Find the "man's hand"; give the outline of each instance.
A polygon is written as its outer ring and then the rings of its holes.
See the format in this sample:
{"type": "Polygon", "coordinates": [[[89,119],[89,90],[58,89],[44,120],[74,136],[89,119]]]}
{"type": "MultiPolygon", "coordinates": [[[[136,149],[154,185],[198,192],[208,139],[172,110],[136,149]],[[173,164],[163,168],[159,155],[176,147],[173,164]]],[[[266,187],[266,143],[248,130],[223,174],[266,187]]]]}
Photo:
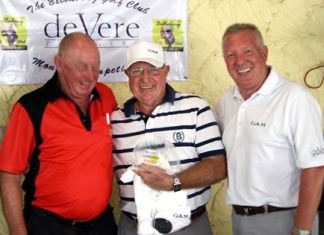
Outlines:
{"type": "Polygon", "coordinates": [[[142,163],[135,168],[134,172],[139,176],[140,176],[145,184],[155,190],[171,191],[173,187],[173,180],[172,176],[167,174],[164,170],[160,168],[155,166],[142,163]]]}

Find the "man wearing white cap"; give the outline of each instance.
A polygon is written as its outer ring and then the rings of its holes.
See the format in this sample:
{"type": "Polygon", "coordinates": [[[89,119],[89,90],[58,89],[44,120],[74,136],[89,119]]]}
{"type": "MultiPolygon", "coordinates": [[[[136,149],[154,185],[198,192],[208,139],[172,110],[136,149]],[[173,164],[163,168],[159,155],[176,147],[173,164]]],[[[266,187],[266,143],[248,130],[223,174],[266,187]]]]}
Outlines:
{"type": "Polygon", "coordinates": [[[163,48],[158,44],[146,41],[140,41],[127,48],[127,61],[125,73],[129,78],[130,89],[134,96],[112,113],[113,139],[113,156],[115,164],[114,170],[118,178],[122,214],[119,226],[119,235],[130,235],[137,234],[137,226],[141,218],[138,217],[140,208],[151,206],[155,198],[146,197],[146,202],[144,206],[138,207],[138,198],[141,193],[135,190],[137,182],[124,183],[120,179],[130,166],[142,182],[151,189],[157,192],[169,192],[173,196],[180,192],[185,192],[185,200],[190,209],[190,224],[179,230],[173,229],[179,219],[184,214],[178,213],[167,213],[160,217],[160,210],[171,211],[168,209],[175,201],[152,208],[151,213],[153,232],[148,234],[155,234],[194,235],[199,234],[212,235],[211,229],[205,207],[210,197],[210,185],[220,181],[226,177],[224,150],[219,130],[213,114],[207,102],[196,95],[179,93],[172,88],[166,81],[170,67],[165,62],[163,48]],[[158,162],[169,162],[171,171],[159,165],[158,162]],[[176,170],[172,171],[173,163],[177,163],[176,170]]]}

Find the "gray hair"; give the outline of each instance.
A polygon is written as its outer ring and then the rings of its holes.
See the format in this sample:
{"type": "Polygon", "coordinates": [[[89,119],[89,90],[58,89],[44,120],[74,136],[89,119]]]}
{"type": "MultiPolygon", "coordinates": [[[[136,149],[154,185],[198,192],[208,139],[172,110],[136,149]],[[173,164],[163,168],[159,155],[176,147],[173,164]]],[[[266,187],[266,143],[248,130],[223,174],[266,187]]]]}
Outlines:
{"type": "Polygon", "coordinates": [[[222,41],[224,44],[224,40],[227,35],[232,34],[233,34],[248,30],[253,31],[257,37],[260,44],[260,45],[264,45],[264,41],[262,35],[260,31],[257,27],[256,25],[249,23],[237,23],[230,25],[225,31],[224,35],[223,33],[222,41]]]}

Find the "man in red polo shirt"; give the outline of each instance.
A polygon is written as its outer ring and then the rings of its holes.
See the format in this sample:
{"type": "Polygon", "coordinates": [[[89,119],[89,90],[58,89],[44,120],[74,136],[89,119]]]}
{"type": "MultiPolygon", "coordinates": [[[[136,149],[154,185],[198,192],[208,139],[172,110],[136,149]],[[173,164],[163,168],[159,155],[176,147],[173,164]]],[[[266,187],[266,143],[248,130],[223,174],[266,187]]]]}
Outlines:
{"type": "Polygon", "coordinates": [[[49,81],[42,87],[21,97],[13,108],[0,151],[0,177],[1,197],[5,216],[9,226],[10,233],[17,235],[57,235],[78,234],[83,235],[116,234],[117,229],[109,203],[112,189],[112,161],[111,154],[112,150],[110,116],[117,104],[111,88],[97,82],[99,76],[100,56],[99,51],[94,41],[88,36],[82,33],[77,32],[68,35],[60,42],[58,54],[54,57],[57,71],[49,81]],[[21,197],[20,176],[26,174],[23,186],[25,193],[25,200],[24,209],[21,197]]]}

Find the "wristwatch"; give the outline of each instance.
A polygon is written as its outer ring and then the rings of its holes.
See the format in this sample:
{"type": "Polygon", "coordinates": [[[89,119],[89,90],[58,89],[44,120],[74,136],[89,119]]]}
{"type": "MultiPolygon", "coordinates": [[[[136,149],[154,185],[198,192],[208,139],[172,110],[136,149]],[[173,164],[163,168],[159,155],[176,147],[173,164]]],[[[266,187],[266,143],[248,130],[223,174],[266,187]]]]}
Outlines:
{"type": "Polygon", "coordinates": [[[179,178],[175,175],[171,176],[173,177],[173,191],[176,192],[180,191],[181,189],[181,182],[179,178]]]}
{"type": "Polygon", "coordinates": [[[310,230],[300,229],[296,227],[293,228],[293,233],[297,235],[311,235],[311,231],[310,230]]]}

